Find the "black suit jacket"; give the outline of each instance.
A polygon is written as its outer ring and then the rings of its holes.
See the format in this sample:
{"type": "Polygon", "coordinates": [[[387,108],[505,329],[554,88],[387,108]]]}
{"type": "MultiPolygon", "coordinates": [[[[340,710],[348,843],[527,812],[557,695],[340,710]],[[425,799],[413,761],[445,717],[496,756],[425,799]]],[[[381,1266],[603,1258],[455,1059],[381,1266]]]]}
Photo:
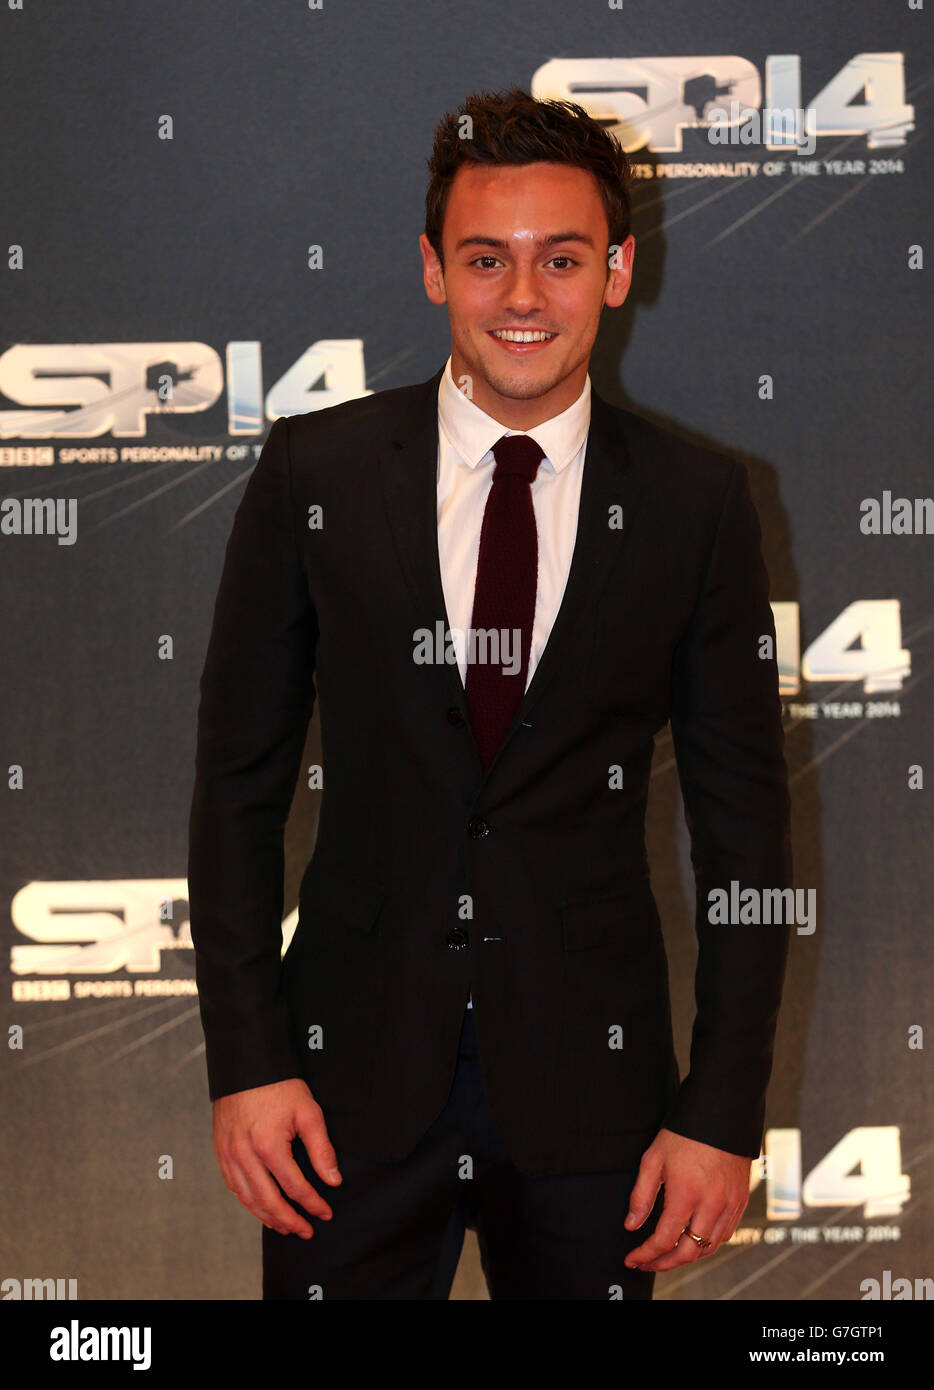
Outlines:
{"type": "Polygon", "coordinates": [[[456,663],[417,664],[416,631],[446,624],[436,526],[437,398],[441,369],[428,381],[275,422],[242,497],[228,544],[202,681],[189,859],[190,916],[211,1098],[295,1076],[307,1080],[338,1150],[385,1162],[405,1157],[444,1106],[452,1080],[468,989],[472,991],[486,1097],[513,1161],[529,1176],[635,1166],[660,1126],[740,1155],[758,1156],[790,928],[710,924],[707,893],[712,887],[790,887],[789,806],[776,661],[760,657],[761,637],[775,637],[757,519],[745,470],[593,395],[576,542],[566,590],[548,642],[497,758],[484,774],[456,663]],[[680,1081],[672,1040],[666,954],[649,876],[643,830],[654,736],[671,721],[697,883],[696,1014],[688,1075],[680,1081]],[[317,839],[301,884],[299,926],[282,960],[283,833],[315,698],[321,714],[323,790],[317,839]]]}

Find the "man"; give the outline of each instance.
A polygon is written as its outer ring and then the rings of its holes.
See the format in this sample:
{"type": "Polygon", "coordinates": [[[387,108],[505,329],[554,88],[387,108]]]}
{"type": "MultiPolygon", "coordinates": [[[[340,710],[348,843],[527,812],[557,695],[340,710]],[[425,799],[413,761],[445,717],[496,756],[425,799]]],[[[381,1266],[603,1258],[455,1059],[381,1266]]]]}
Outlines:
{"type": "Polygon", "coordinates": [[[189,871],[191,917],[218,1159],[228,1186],[263,1223],[264,1298],[447,1298],[467,1221],[476,1227],[491,1298],[652,1298],[654,1274],[714,1253],[731,1235],[748,1200],[750,1161],[758,1156],[789,929],[716,922],[708,910],[715,889],[790,887],[787,783],[768,585],[745,469],[605,402],[592,390],[587,367],[603,309],[624,303],[633,267],[625,153],[580,107],[512,93],[478,93],[437,127],[421,247],[428,298],[449,308],[451,358],[428,382],[275,422],[235,515],[202,683],[189,871]],[[666,958],[646,860],[643,825],[654,736],[671,720],[697,879],[697,1006],[689,1075],[680,1083],[672,1042],[666,958]],[[316,846],[301,884],[297,933],[281,961],[283,832],[315,697],[321,713],[323,792],[316,846]]]}

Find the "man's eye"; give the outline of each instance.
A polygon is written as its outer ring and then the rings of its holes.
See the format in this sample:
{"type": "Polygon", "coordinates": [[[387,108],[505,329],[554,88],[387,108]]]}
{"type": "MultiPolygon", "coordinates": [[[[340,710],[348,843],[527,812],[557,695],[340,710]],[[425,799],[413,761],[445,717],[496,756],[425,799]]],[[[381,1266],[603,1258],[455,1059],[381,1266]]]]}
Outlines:
{"type": "Polygon", "coordinates": [[[482,261],[497,262],[497,258],[490,255],[486,256],[482,256],[475,259],[472,263],[474,265],[478,265],[482,261]]]}
{"type": "Polygon", "coordinates": [[[568,256],[564,255],[560,255],[552,258],[552,263],[555,261],[565,261],[569,267],[577,264],[577,262],[568,256]]]}

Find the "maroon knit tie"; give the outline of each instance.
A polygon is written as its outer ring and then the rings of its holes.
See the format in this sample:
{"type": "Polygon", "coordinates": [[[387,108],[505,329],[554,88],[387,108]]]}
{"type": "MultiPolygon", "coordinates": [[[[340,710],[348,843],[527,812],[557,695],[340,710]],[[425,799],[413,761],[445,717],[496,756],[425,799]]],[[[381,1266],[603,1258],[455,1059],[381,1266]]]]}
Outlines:
{"type": "Polygon", "coordinates": [[[484,770],[493,762],[524,694],[530,653],[538,574],[538,538],[530,487],[545,452],[529,435],[517,434],[504,436],[492,447],[496,464],[482,522],[471,626],[475,647],[468,644],[465,692],[484,770]],[[518,671],[511,673],[517,654],[520,658],[518,671]],[[517,650],[516,632],[521,633],[521,647],[517,650]]]}

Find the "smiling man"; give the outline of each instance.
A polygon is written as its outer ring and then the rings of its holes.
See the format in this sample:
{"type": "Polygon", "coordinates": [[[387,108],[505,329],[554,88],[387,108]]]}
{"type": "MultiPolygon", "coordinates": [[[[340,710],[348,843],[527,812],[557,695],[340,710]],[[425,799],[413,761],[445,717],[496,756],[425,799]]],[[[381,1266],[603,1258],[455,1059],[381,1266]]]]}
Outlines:
{"type": "Polygon", "coordinates": [[[189,863],[190,908],[218,1160],[228,1186],[263,1224],[264,1298],[448,1298],[467,1223],[475,1228],[492,1299],[651,1299],[656,1272],[712,1255],[732,1235],[748,1200],[750,1163],[759,1153],[789,929],[711,920],[708,895],[736,883],[761,890],[790,887],[789,808],[772,620],[758,524],[743,466],[604,402],[587,372],[603,310],[624,303],[634,270],[626,154],[578,105],[537,101],[516,90],[475,95],[436,128],[421,248],[428,298],[448,308],[451,356],[428,381],[274,423],[238,509],[225,560],[202,682],[189,863]],[[644,824],[654,737],[670,723],[692,844],[698,949],[690,1072],[681,1080],[672,1041],[667,959],[646,860],[644,824]],[[283,829],[315,700],[322,716],[323,790],[317,841],[300,888],[297,932],[281,960],[283,829]],[[443,637],[426,660],[426,633],[443,637]]]}

